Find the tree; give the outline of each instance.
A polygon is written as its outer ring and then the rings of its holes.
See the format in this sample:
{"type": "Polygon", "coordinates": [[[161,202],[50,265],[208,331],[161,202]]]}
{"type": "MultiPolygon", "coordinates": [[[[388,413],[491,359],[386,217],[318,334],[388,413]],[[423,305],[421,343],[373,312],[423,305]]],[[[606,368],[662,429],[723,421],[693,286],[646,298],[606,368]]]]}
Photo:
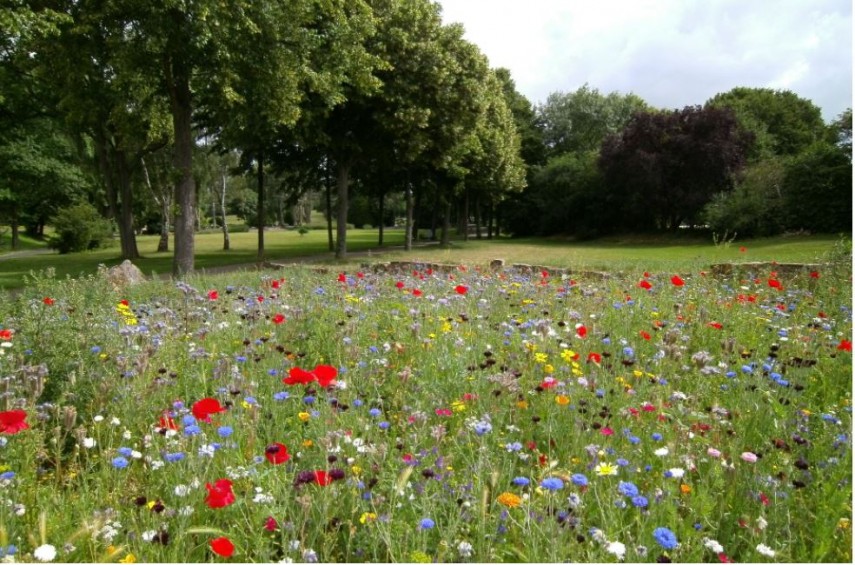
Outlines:
{"type": "Polygon", "coordinates": [[[809,100],[801,98],[789,90],[775,90],[767,88],[737,87],[725,93],[716,94],[704,106],[718,108],[726,107],[733,110],[743,128],[753,133],[756,143],[750,154],[751,160],[757,160],[773,155],[795,155],[822,138],[826,132],[820,109],[809,100]]]}
{"type": "Polygon", "coordinates": [[[551,156],[569,152],[586,152],[598,149],[606,136],[620,132],[636,112],[649,110],[647,104],[639,97],[632,93],[624,95],[614,92],[605,95],[585,84],[573,93],[555,92],[549,95],[545,103],[538,106],[537,111],[538,120],[543,132],[543,138],[551,156]]]}
{"type": "Polygon", "coordinates": [[[602,147],[599,162],[604,175],[606,191],[604,205],[613,212],[614,224],[641,231],[668,229],[675,230],[684,222],[693,222],[715,193],[732,188],[735,176],[744,165],[746,152],[752,140],[751,135],[740,128],[733,112],[725,108],[686,107],[682,110],[660,113],[644,112],[636,113],[622,132],[607,138],[602,147]]]}
{"type": "Polygon", "coordinates": [[[785,224],[789,230],[806,230],[822,233],[852,232],[852,166],[850,156],[839,147],[826,142],[817,142],[804,150],[789,163],[782,184],[785,224]]]}

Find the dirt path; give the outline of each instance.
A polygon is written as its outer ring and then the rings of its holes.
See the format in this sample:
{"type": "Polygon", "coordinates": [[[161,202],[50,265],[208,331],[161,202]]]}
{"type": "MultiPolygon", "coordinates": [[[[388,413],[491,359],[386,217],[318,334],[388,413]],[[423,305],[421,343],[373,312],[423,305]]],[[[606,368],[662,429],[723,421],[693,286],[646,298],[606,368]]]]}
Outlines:
{"type": "Polygon", "coordinates": [[[34,249],[28,249],[0,254],[0,261],[16,258],[28,257],[51,254],[58,254],[56,250],[44,248],[38,248],[34,249]]]}

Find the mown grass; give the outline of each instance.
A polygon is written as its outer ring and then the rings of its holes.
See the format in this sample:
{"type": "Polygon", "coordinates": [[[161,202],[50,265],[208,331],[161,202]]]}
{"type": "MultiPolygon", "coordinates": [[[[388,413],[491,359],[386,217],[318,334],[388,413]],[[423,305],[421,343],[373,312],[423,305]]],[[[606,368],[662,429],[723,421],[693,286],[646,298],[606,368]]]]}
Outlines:
{"type": "MultiPolygon", "coordinates": [[[[435,245],[417,247],[411,252],[384,250],[375,251],[368,259],[358,254],[342,262],[336,261],[328,250],[326,231],[313,230],[302,236],[292,230],[272,230],[265,233],[266,258],[271,261],[288,262],[314,255],[319,263],[342,266],[355,265],[368,261],[394,261],[398,260],[453,263],[484,266],[494,259],[504,259],[508,264],[523,263],[569,268],[575,270],[641,270],[669,268],[687,272],[706,269],[713,263],[768,261],[807,263],[821,262],[841,238],[827,235],[767,238],[716,245],[709,239],[670,236],[610,238],[589,242],[576,242],[557,239],[510,239],[454,240],[451,247],[443,249],[435,245]]],[[[21,289],[28,274],[50,268],[61,278],[95,273],[99,264],[113,266],[120,262],[117,247],[65,255],[51,254],[0,259],[0,289],[21,289]]],[[[222,235],[217,232],[196,234],[196,268],[201,271],[233,265],[248,265],[256,262],[257,232],[231,234],[231,251],[222,251],[222,235]]],[[[172,268],[172,253],[156,253],[157,236],[139,236],[138,245],[143,257],[134,262],[146,274],[169,274],[172,268]]],[[[349,251],[357,252],[376,247],[377,231],[352,229],[348,233],[349,251]]],[[[403,232],[399,229],[386,229],[385,246],[403,245],[403,232]]]]}

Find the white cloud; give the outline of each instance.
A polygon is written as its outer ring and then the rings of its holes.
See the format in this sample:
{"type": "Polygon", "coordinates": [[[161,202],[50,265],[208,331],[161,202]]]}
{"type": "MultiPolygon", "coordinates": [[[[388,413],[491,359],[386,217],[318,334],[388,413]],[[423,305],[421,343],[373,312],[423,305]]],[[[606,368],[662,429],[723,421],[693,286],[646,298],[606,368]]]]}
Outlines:
{"type": "Polygon", "coordinates": [[[478,45],[490,60],[491,66],[509,68],[520,92],[535,103],[543,102],[551,91],[573,91],[585,83],[602,91],[634,92],[655,106],[670,108],[701,104],[712,96],[738,86],[785,88],[811,100],[821,108],[828,121],[852,104],[852,11],[850,2],[838,0],[606,0],[595,2],[577,0],[441,0],[445,22],[463,22],[467,39],[478,45]]]}

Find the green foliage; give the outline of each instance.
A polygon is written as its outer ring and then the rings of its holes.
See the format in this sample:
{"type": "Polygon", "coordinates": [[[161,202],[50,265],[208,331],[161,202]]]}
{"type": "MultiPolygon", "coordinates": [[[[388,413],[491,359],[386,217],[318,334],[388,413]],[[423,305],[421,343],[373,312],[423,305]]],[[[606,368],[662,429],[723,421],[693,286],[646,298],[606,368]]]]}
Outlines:
{"type": "Polygon", "coordinates": [[[784,205],[787,228],[792,230],[805,229],[813,232],[828,233],[849,232],[852,226],[852,164],[850,158],[841,148],[823,142],[819,142],[809,147],[796,157],[789,165],[783,183],[784,205]]]}
{"type": "Polygon", "coordinates": [[[784,212],[783,186],[788,164],[788,158],[777,157],[767,159],[748,166],[741,177],[734,190],[717,193],[704,210],[703,221],[708,224],[713,232],[721,233],[729,231],[743,237],[761,237],[782,233],[786,227],[784,212]]]}
{"type": "Polygon", "coordinates": [[[58,250],[62,254],[87,250],[95,249],[106,245],[112,236],[112,227],[109,221],[103,218],[92,205],[82,202],[60,210],[51,220],[55,233],[50,242],[50,246],[58,250]]]}
{"type": "Polygon", "coordinates": [[[753,133],[757,142],[750,155],[753,160],[766,158],[773,155],[795,155],[825,136],[825,126],[822,120],[820,109],[809,100],[801,98],[791,91],[760,88],[737,87],[725,93],[719,93],[706,103],[707,107],[729,107],[735,112],[744,129],[753,133]]]}

